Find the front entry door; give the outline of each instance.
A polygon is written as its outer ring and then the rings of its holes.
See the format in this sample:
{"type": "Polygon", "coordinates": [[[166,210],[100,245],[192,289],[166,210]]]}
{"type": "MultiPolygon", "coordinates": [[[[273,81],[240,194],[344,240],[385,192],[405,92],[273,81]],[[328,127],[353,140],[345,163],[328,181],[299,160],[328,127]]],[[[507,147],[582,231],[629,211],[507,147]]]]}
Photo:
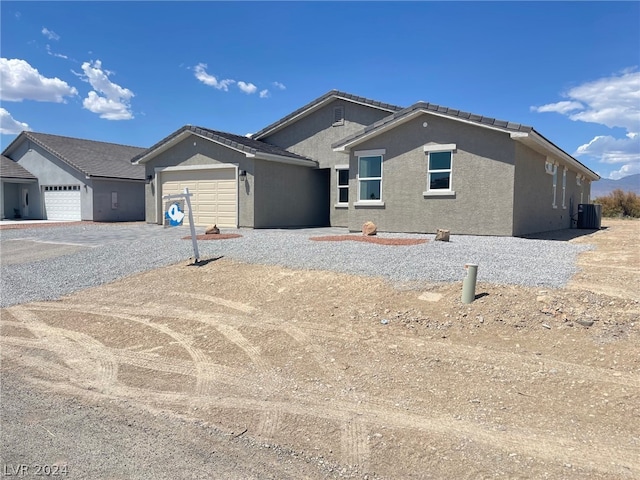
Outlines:
{"type": "Polygon", "coordinates": [[[22,190],[21,202],[22,208],[22,218],[28,218],[29,216],[29,191],[28,187],[23,187],[22,190]]]}

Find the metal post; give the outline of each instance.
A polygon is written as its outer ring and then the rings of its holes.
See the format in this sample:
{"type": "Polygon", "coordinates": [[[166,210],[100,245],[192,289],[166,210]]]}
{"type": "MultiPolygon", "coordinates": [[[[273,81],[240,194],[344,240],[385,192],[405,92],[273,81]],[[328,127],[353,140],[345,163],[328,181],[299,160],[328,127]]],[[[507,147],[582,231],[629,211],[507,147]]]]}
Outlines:
{"type": "Polygon", "coordinates": [[[185,187],[184,192],[188,211],[190,227],[192,243],[195,257],[194,263],[199,261],[199,254],[196,235],[196,231],[195,229],[190,199],[191,195],[189,193],[188,188],[185,187]]]}
{"type": "Polygon", "coordinates": [[[464,268],[467,269],[467,276],[463,279],[462,299],[462,303],[468,304],[473,302],[475,299],[475,294],[477,274],[478,265],[474,264],[465,264],[464,268]]]}

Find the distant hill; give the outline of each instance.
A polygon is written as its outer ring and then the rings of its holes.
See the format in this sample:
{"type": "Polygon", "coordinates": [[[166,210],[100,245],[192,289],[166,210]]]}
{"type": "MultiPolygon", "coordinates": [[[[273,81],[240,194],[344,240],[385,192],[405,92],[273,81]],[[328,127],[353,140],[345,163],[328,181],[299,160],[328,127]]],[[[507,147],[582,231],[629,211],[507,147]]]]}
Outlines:
{"type": "Polygon", "coordinates": [[[616,189],[620,189],[626,192],[633,192],[640,195],[640,174],[634,174],[617,180],[603,179],[592,183],[591,188],[591,198],[594,199],[598,197],[606,196],[616,189]]]}

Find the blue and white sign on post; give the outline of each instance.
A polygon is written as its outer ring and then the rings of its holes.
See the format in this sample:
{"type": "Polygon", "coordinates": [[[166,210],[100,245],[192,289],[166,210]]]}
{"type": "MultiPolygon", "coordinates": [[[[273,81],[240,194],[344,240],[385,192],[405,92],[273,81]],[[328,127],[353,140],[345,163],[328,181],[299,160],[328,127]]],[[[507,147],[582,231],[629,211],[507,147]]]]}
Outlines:
{"type": "Polygon", "coordinates": [[[180,194],[164,195],[162,198],[167,201],[165,213],[165,226],[178,226],[182,225],[185,216],[184,209],[184,203],[186,202],[192,241],[195,262],[199,262],[199,254],[191,204],[190,199],[192,195],[188,190],[188,188],[184,188],[184,193],[180,194]]]}
{"type": "Polygon", "coordinates": [[[172,227],[179,226],[183,224],[184,214],[184,200],[179,200],[181,201],[167,202],[167,206],[165,210],[165,221],[164,223],[165,227],[172,227]]]}

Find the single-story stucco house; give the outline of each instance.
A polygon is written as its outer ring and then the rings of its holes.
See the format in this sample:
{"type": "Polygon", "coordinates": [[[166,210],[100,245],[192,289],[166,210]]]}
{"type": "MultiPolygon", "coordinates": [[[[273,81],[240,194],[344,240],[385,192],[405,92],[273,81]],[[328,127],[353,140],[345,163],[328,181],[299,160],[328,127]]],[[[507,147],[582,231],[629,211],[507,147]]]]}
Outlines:
{"type": "Polygon", "coordinates": [[[146,167],[146,222],[163,224],[163,195],[182,192],[185,186],[193,193],[194,224],[204,226],[266,228],[314,226],[340,226],[358,232],[365,221],[375,221],[380,231],[433,233],[440,228],[459,234],[516,236],[571,227],[579,204],[590,202],[590,183],[599,179],[598,175],[530,127],[422,102],[404,108],[333,90],[249,137],[186,125],[131,160],[146,167]]]}
{"type": "Polygon", "coordinates": [[[61,220],[80,220],[105,222],[116,221],[144,221],[144,192],[145,180],[144,167],[131,164],[131,159],[146,149],[137,147],[24,131],[3,152],[1,179],[2,218],[9,218],[61,220]]]}

